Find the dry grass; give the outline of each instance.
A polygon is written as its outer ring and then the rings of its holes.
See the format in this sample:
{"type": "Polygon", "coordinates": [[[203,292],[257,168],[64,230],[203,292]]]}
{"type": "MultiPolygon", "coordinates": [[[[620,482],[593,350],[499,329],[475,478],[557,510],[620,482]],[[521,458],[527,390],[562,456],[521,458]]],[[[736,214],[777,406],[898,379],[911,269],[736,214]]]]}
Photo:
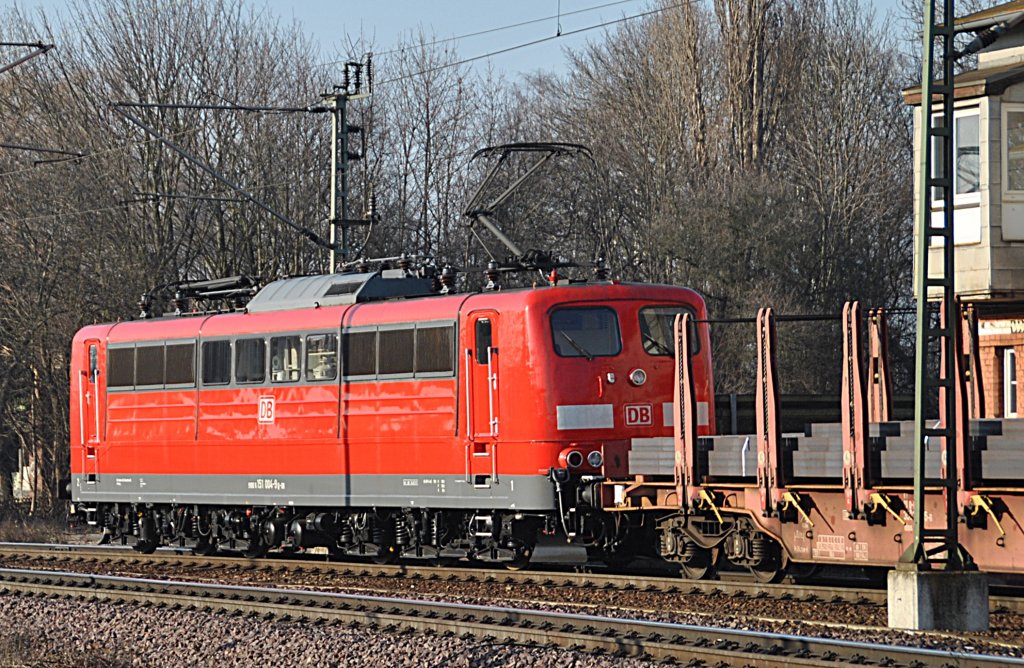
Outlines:
{"type": "Polygon", "coordinates": [[[0,508],[0,542],[37,542],[42,543],[63,542],[67,539],[68,531],[68,524],[63,511],[50,515],[31,515],[24,509],[17,507],[0,508]]]}

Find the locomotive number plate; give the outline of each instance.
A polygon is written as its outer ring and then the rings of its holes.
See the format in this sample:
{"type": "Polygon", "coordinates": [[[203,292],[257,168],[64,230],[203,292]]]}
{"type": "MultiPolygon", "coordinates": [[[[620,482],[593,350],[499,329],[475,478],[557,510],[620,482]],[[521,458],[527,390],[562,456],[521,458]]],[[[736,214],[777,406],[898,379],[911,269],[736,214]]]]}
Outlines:
{"type": "Polygon", "coordinates": [[[650,426],[653,422],[653,412],[651,404],[628,404],[624,406],[625,414],[625,422],[626,426],[650,426]]]}

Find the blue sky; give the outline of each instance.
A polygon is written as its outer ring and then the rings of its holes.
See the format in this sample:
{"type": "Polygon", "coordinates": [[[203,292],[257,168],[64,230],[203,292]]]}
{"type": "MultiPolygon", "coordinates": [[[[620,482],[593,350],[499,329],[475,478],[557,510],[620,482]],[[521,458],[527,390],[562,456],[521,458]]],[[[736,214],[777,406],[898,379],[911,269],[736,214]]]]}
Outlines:
{"type": "MultiPolygon", "coordinates": [[[[265,7],[284,20],[295,19],[320,42],[324,58],[328,59],[345,41],[345,35],[356,36],[361,33],[373,38],[377,50],[386,50],[396,43],[400,37],[422,29],[438,38],[447,38],[562,14],[560,22],[554,18],[507,30],[454,41],[461,57],[466,58],[556,35],[560,24],[563,33],[647,11],[654,5],[650,0],[521,0],[514,2],[500,2],[493,0],[378,0],[357,3],[352,0],[245,0],[255,7],[265,7]],[[591,11],[579,12],[600,5],[611,5],[591,11]]],[[[511,77],[541,69],[562,71],[564,65],[563,48],[579,48],[602,34],[599,29],[566,36],[497,56],[489,60],[497,70],[511,77]]],[[[60,11],[68,4],[68,0],[16,0],[23,7],[42,6],[47,12],[60,11]]],[[[896,0],[872,0],[879,20],[895,6],[896,0]]]]}

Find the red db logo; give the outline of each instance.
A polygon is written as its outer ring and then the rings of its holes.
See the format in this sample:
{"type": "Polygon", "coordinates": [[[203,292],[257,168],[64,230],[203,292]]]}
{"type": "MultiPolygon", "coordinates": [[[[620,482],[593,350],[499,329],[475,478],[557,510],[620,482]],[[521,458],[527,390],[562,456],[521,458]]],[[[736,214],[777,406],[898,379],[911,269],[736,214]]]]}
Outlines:
{"type": "Polygon", "coordinates": [[[263,424],[273,424],[275,419],[275,400],[273,396],[259,397],[258,410],[258,423],[263,424]]]}
{"type": "Polygon", "coordinates": [[[652,404],[629,404],[624,406],[625,412],[625,422],[626,426],[649,426],[653,424],[652,415],[652,404]]]}

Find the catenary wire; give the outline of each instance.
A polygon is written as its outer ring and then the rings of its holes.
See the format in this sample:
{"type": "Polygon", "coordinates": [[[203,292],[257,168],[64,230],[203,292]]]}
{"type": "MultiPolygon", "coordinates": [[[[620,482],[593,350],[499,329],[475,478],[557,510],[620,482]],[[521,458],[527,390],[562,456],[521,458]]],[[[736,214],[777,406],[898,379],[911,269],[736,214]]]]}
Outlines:
{"type": "Polygon", "coordinates": [[[445,69],[462,65],[547,42],[593,30],[661,13],[688,5],[694,4],[699,0],[688,0],[676,4],[604,22],[549,36],[460,60],[435,66],[416,72],[375,83],[376,86],[387,85],[445,69]]]}
{"type": "MultiPolygon", "coordinates": [[[[417,44],[414,48],[428,47],[494,33],[544,22],[564,17],[586,13],[619,5],[636,2],[639,0],[616,0],[616,1],[588,7],[572,11],[519,22],[502,26],[435,40],[424,44],[417,44]]],[[[375,56],[389,55],[406,51],[410,47],[400,47],[384,51],[376,52],[375,56]]],[[[320,63],[317,67],[333,66],[347,61],[340,60],[320,63]]]]}

